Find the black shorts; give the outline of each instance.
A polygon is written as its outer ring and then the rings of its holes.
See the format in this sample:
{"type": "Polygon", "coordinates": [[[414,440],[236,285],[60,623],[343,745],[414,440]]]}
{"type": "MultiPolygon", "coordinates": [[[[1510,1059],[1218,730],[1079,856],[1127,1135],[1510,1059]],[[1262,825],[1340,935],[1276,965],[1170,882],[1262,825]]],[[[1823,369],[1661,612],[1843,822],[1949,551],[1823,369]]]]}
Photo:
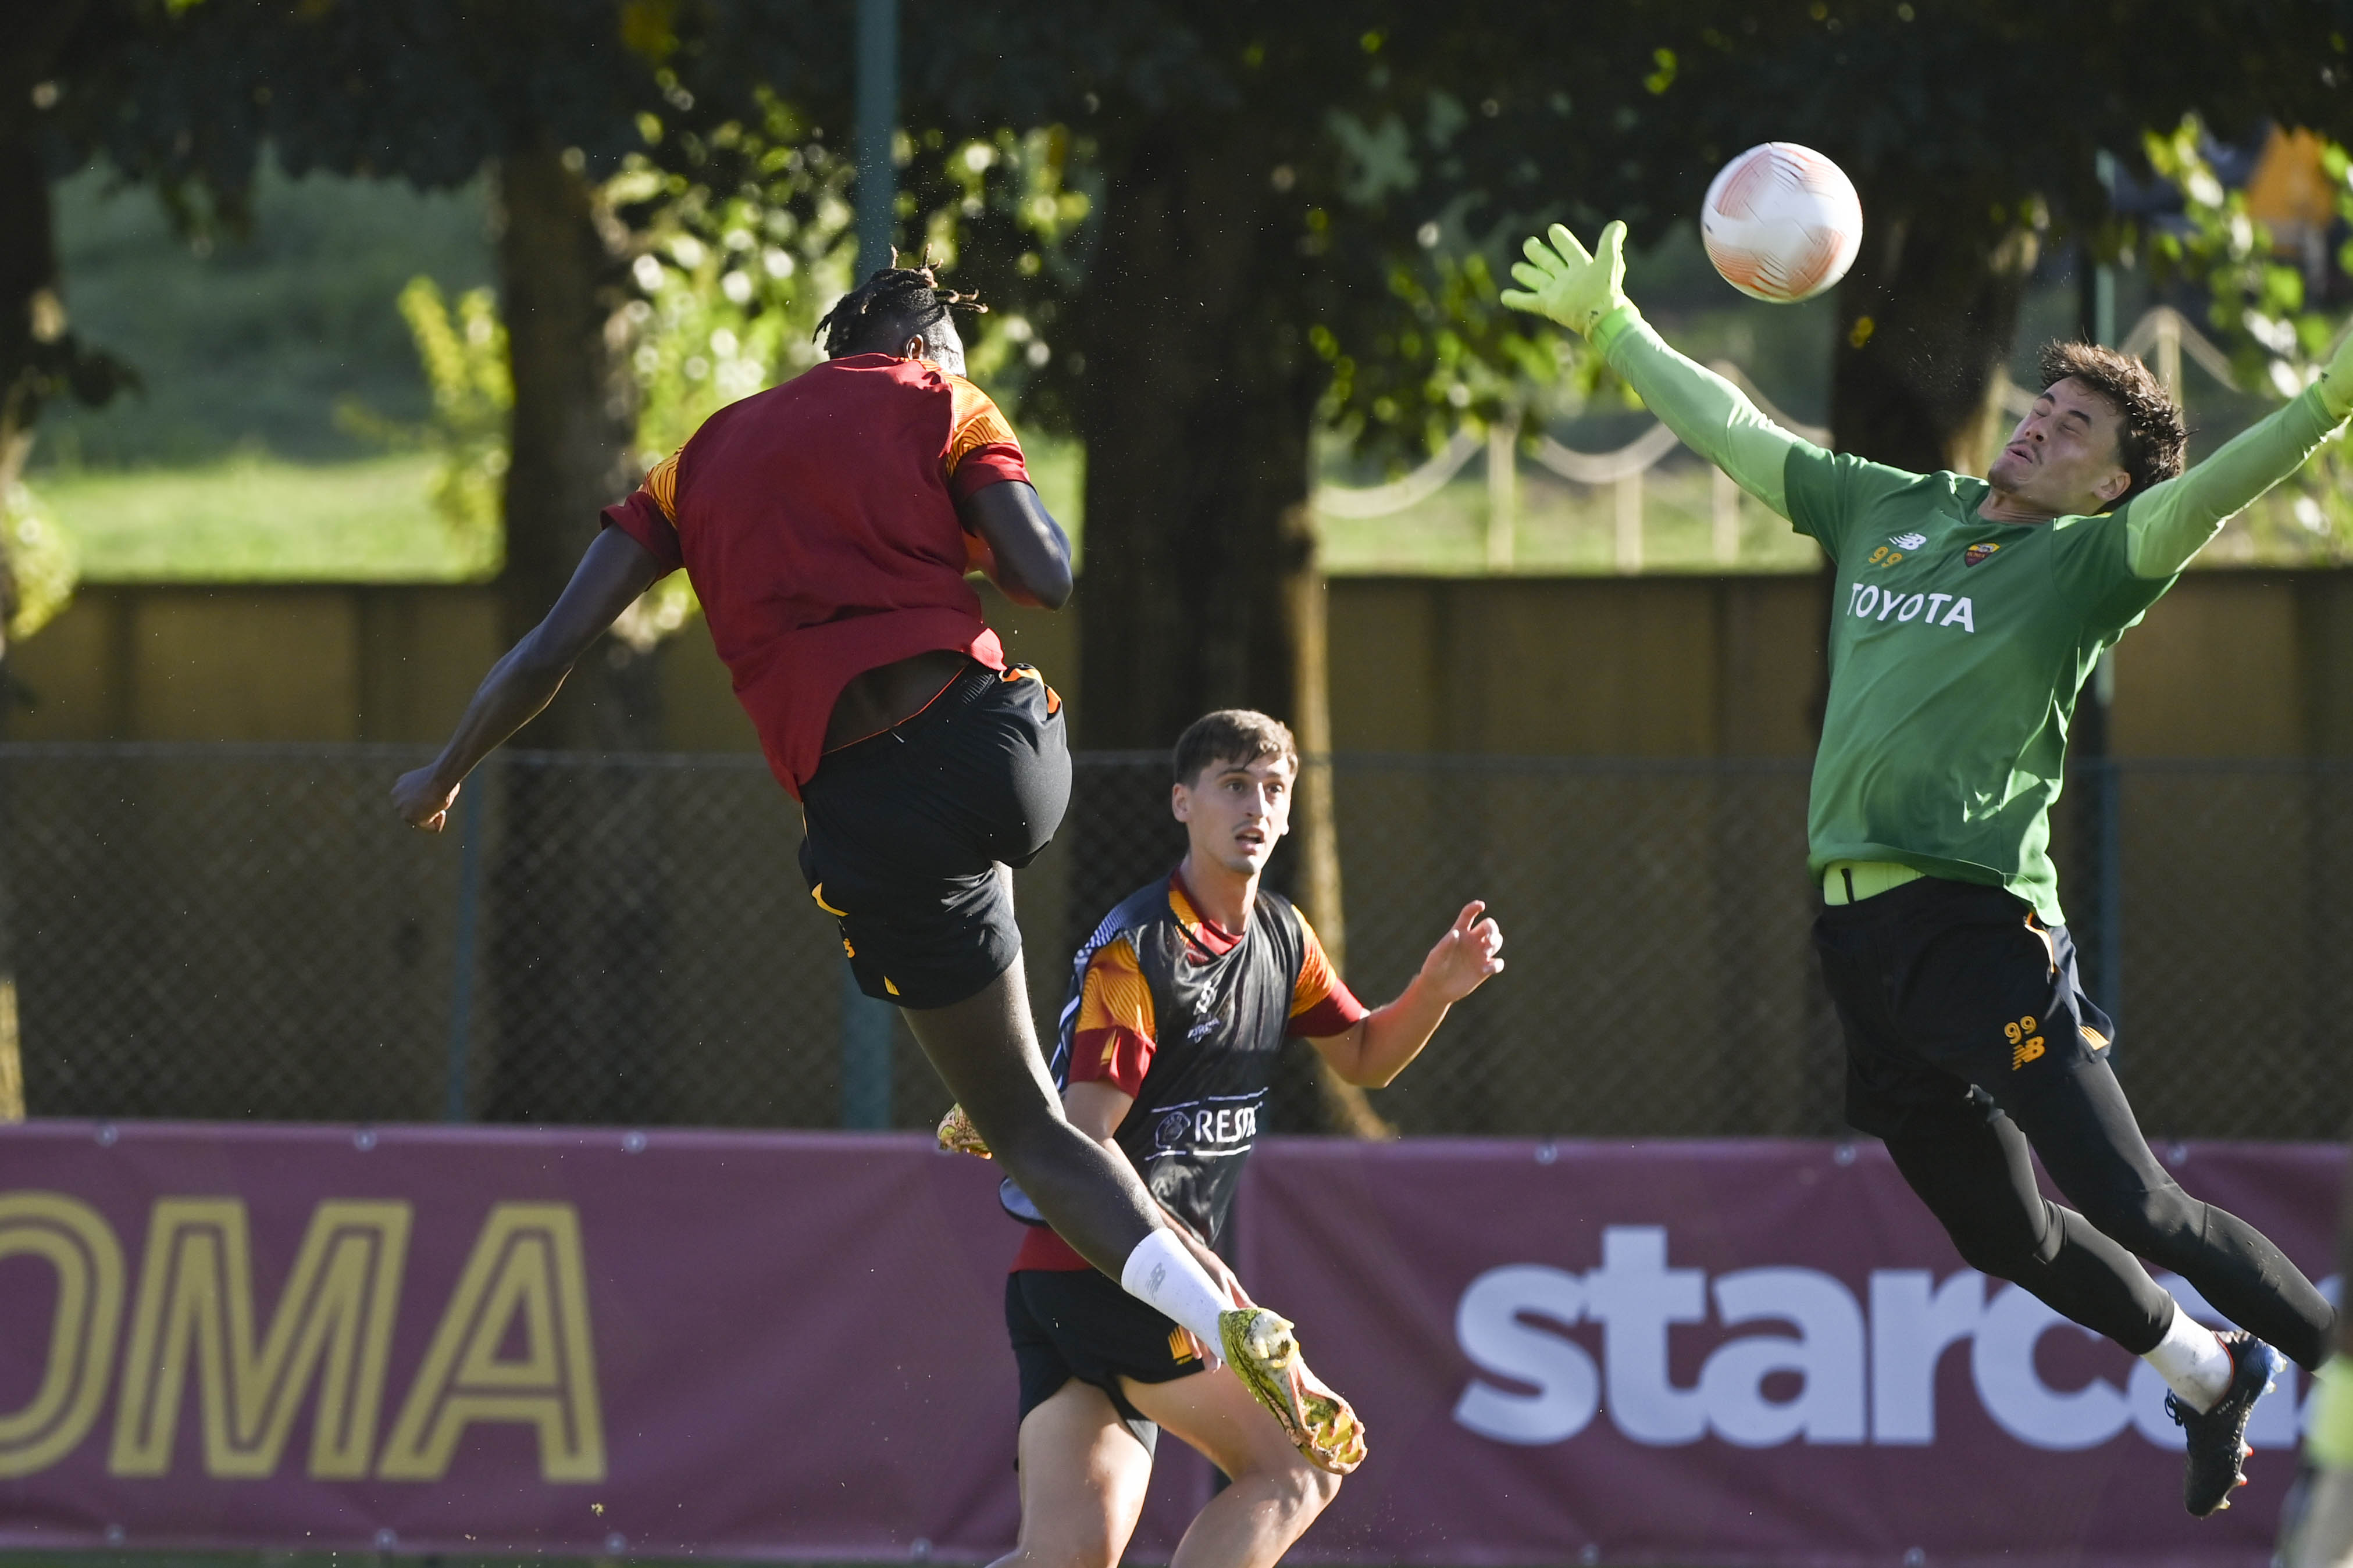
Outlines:
{"type": "Polygon", "coordinates": [[[1026,1268],[1008,1275],[1006,1295],[1007,1322],[1018,1371],[1020,1419],[1075,1378],[1104,1391],[1123,1421],[1149,1452],[1155,1447],[1158,1427],[1134,1409],[1119,1388],[1122,1376],[1145,1384],[1170,1382],[1205,1370],[1187,1338],[1170,1319],[1132,1296],[1101,1272],[1092,1269],[1065,1271],[1026,1268]]]}
{"type": "Polygon", "coordinates": [[[826,754],[801,793],[807,835],[800,851],[800,867],[818,904],[837,918],[854,974],[866,994],[913,1008],[936,1008],[967,999],[1000,975],[1020,954],[1009,884],[996,867],[1026,867],[1050,841],[1069,803],[1071,774],[1061,704],[1032,667],[1018,664],[1000,672],[974,662],[923,710],[891,730],[826,754]]]}
{"type": "Polygon", "coordinates": [[[2110,1050],[2115,1026],[2081,990],[2073,943],[2064,927],[2044,928],[2026,902],[2000,888],[1924,877],[1857,903],[1824,907],[1814,926],[1814,941],[1847,1046],[1846,1115],[1855,1129],[1884,1138],[1936,1135],[1983,1123],[1987,1100],[2005,1106],[2054,1075],[2065,1074],[2110,1050]]]}

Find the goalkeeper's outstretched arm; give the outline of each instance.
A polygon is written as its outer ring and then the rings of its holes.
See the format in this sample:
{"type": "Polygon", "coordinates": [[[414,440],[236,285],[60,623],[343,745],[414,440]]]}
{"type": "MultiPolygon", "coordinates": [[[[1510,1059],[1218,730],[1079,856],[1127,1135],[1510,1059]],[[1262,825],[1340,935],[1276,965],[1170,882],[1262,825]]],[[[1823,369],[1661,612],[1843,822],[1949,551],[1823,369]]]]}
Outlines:
{"type": "Polygon", "coordinates": [[[2348,334],[2316,383],[2185,472],[2151,487],[2126,503],[2127,556],[2132,574],[2143,579],[2161,579],[2179,572],[2226,521],[2296,470],[2353,413],[2353,332],[2348,334]]]}
{"type": "Polygon", "coordinates": [[[1624,225],[1613,222],[1605,227],[1590,255],[1564,226],[1552,225],[1546,240],[1531,237],[1524,247],[1527,260],[1514,265],[1513,273],[1525,290],[1504,290],[1500,298],[1505,305],[1547,317],[1587,336],[1651,410],[1680,439],[1778,514],[1788,518],[1784,474],[1788,453],[1811,445],[1771,421],[1733,384],[1674,351],[1648,324],[1622,291],[1624,225]]]}

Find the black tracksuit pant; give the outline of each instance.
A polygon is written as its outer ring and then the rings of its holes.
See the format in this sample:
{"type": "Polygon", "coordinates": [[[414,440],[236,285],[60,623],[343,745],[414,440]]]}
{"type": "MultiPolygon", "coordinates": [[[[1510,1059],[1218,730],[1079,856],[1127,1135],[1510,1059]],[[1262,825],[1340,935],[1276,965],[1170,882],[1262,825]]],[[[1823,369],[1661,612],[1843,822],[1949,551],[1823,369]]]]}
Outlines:
{"type": "Polygon", "coordinates": [[[2024,902],[2000,889],[1926,877],[1864,900],[1823,908],[1813,934],[1848,1046],[1847,1120],[1884,1141],[1900,1172],[1944,1226],[1970,1267],[2021,1286],[2063,1315],[2140,1354],[2156,1347],[2175,1309],[2136,1257],[2176,1271],[2228,1317],[2310,1370],[2329,1354],[2335,1310],[2274,1244],[2241,1219],[2186,1194],[2151,1153],[2108,1062],[2114,1026],[2080,990],[2073,946],[2064,928],[2043,928],[2024,902]],[[2070,1205],[2044,1200],[2034,1181],[2030,1146],[2070,1205]]]}

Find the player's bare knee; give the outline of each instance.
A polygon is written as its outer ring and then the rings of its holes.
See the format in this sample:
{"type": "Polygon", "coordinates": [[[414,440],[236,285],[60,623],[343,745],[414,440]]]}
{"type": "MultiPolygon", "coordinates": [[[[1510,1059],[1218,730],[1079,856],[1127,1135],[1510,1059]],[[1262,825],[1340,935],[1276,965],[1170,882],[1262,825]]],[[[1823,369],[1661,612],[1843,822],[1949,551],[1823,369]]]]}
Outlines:
{"type": "Polygon", "coordinates": [[[1024,1539],[1016,1556],[1000,1562],[992,1568],[1116,1568],[1118,1554],[1106,1536],[1059,1532],[1050,1540],[1024,1539]]]}
{"type": "Polygon", "coordinates": [[[1252,1479],[1258,1480],[1284,1510],[1303,1524],[1329,1506],[1338,1494],[1342,1478],[1316,1467],[1293,1451],[1255,1473],[1252,1479]]]}
{"type": "Polygon", "coordinates": [[[1096,1535],[1076,1539],[1061,1543],[1059,1551],[1050,1557],[1030,1554],[1034,1568],[1116,1568],[1120,1553],[1107,1536],[1096,1535]]]}

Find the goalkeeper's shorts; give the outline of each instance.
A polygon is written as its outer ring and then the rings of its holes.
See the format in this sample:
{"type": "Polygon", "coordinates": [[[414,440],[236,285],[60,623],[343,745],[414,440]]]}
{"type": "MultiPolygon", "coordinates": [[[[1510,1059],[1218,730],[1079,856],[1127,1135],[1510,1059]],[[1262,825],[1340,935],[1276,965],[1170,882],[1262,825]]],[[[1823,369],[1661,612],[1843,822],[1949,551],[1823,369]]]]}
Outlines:
{"type": "Polygon", "coordinates": [[[1924,877],[1852,902],[1822,907],[1813,937],[1847,1047],[1846,1117],[1852,1127],[1881,1138],[1930,1136],[1968,1130],[1984,1122],[1987,1100],[2002,1106],[2109,1054],[2116,1029],[2082,988],[2073,941],[2064,927],[2045,927],[2025,901],[1999,887],[1924,877]]]}

